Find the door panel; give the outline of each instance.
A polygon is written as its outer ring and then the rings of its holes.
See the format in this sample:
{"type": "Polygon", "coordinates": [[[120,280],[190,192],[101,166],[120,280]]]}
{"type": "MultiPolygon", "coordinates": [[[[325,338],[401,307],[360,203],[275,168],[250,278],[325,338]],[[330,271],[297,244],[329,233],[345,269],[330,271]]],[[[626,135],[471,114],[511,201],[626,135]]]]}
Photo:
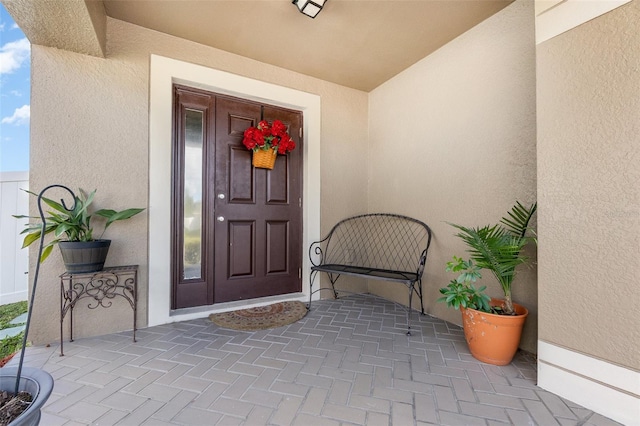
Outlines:
{"type": "Polygon", "coordinates": [[[253,169],[251,161],[251,152],[247,150],[244,146],[239,146],[228,146],[230,163],[229,166],[229,202],[234,203],[242,203],[255,204],[255,186],[254,188],[255,179],[253,175],[253,169]]]}
{"type": "Polygon", "coordinates": [[[266,200],[268,204],[289,204],[289,175],[290,165],[288,156],[284,156],[277,161],[273,169],[267,176],[267,188],[266,200]]]}
{"type": "MultiPolygon", "coordinates": [[[[208,227],[202,232],[202,255],[207,261],[202,263],[203,278],[198,283],[198,290],[190,291],[189,297],[182,295],[186,287],[179,281],[181,249],[186,233],[177,224],[186,221],[187,206],[178,190],[175,197],[174,229],[177,233],[174,254],[174,308],[202,305],[283,294],[301,291],[300,269],[302,261],[302,211],[301,207],[302,169],[301,140],[302,112],[264,105],[255,102],[189,89],[198,94],[209,95],[214,101],[215,108],[202,109],[207,116],[204,161],[203,180],[202,223],[208,227]],[[274,170],[257,169],[252,166],[252,153],[242,145],[244,130],[250,126],[256,126],[261,119],[271,121],[278,119],[288,126],[289,133],[296,143],[296,149],[287,155],[278,155],[274,170]]],[[[176,176],[188,175],[188,167],[180,157],[182,147],[178,144],[174,161],[181,165],[176,176]]]]}
{"type": "Polygon", "coordinates": [[[266,253],[267,264],[266,273],[270,275],[278,273],[285,273],[288,271],[289,259],[290,254],[288,245],[289,235],[289,222],[285,221],[269,221],[266,223],[267,229],[267,255],[266,253]]]}
{"type": "Polygon", "coordinates": [[[249,277],[255,277],[255,272],[254,268],[255,262],[254,256],[255,252],[255,222],[251,221],[234,221],[228,222],[229,248],[227,255],[229,262],[228,274],[230,278],[249,277]]]}

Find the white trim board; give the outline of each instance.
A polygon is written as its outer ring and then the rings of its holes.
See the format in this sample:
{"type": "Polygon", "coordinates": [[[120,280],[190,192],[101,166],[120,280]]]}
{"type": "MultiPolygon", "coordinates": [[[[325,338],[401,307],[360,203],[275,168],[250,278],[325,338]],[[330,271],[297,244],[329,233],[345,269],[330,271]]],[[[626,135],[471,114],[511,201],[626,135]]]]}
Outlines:
{"type": "MultiPolygon", "coordinates": [[[[205,317],[210,313],[226,310],[264,305],[269,298],[223,304],[195,310],[179,310],[171,312],[170,307],[171,276],[170,271],[171,187],[172,101],[172,84],[178,83],[218,93],[222,93],[303,111],[304,116],[303,127],[304,138],[303,151],[304,170],[303,223],[303,254],[312,242],[320,239],[320,137],[321,117],[320,96],[190,63],[155,55],[150,56],[149,167],[149,270],[148,325],[151,326],[205,317]]],[[[309,260],[303,256],[302,273],[302,293],[283,295],[282,300],[292,300],[308,299],[310,290],[309,277],[310,267],[309,260]]]]}
{"type": "Polygon", "coordinates": [[[560,396],[583,406],[615,421],[628,425],[640,425],[640,372],[633,370],[598,359],[544,341],[538,340],[538,386],[560,396]]]}
{"type": "Polygon", "coordinates": [[[631,1],[632,0],[536,0],[536,44],[539,44],[608,12],[631,1]]]}

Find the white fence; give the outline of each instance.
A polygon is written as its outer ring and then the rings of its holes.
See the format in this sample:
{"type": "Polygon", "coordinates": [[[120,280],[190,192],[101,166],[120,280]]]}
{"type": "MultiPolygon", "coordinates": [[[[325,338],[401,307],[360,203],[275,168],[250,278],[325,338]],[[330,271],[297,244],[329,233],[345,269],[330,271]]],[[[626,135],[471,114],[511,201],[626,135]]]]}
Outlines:
{"type": "Polygon", "coordinates": [[[28,249],[21,249],[22,239],[19,234],[28,220],[18,220],[11,216],[15,214],[27,215],[29,211],[29,195],[20,189],[28,189],[28,172],[1,172],[0,177],[0,305],[27,300],[28,286],[28,249]]]}

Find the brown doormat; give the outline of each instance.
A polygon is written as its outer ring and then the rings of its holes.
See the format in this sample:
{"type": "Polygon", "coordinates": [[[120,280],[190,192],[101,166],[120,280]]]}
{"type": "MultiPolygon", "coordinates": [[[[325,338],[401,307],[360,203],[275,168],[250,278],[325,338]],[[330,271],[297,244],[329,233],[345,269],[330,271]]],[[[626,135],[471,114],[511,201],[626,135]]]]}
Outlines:
{"type": "Polygon", "coordinates": [[[287,301],[259,307],[220,313],[210,315],[209,318],[212,322],[222,327],[237,330],[250,331],[281,327],[295,322],[303,318],[307,313],[307,309],[305,304],[299,301],[287,301]]]}

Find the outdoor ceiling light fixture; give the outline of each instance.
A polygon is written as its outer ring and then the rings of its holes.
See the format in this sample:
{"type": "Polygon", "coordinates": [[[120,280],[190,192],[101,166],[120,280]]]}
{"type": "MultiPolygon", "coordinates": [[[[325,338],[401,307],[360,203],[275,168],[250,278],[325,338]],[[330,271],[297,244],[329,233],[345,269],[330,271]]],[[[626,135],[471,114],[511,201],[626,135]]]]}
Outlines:
{"type": "Polygon", "coordinates": [[[293,0],[292,3],[296,5],[300,12],[314,19],[322,9],[327,0],[293,0]]]}

